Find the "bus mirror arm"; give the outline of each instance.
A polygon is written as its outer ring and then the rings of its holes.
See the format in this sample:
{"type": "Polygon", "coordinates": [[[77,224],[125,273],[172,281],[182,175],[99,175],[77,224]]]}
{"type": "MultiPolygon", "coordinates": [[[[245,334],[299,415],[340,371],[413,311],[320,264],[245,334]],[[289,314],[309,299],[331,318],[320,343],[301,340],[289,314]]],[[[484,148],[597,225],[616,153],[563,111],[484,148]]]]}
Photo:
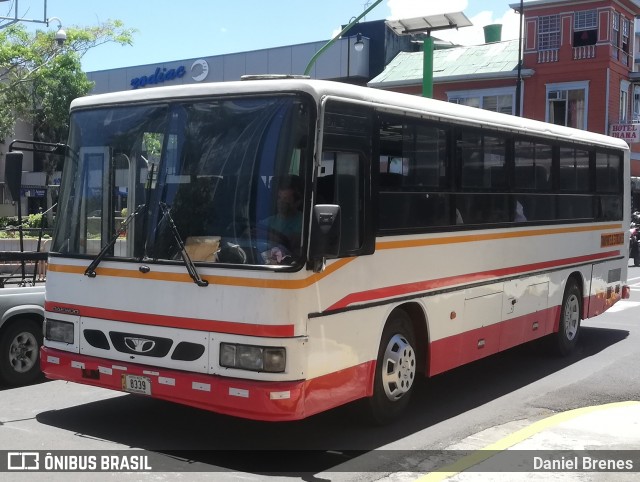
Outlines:
{"type": "Polygon", "coordinates": [[[312,213],[309,258],[314,271],[320,271],[324,263],[324,259],[338,258],[340,250],[341,224],[340,206],[336,205],[323,204],[321,205],[314,205],[312,213]]]}

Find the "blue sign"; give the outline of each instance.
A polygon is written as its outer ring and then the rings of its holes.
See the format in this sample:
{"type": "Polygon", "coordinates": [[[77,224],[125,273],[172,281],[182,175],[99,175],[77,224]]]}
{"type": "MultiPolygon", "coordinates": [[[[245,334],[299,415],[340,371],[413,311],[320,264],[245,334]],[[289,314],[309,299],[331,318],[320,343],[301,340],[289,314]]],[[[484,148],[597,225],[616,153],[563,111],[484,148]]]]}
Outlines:
{"type": "Polygon", "coordinates": [[[143,76],[131,79],[131,83],[132,89],[135,89],[149,85],[161,84],[161,83],[181,78],[186,74],[186,70],[184,66],[180,66],[175,69],[157,68],[153,74],[148,76],[143,76]]]}

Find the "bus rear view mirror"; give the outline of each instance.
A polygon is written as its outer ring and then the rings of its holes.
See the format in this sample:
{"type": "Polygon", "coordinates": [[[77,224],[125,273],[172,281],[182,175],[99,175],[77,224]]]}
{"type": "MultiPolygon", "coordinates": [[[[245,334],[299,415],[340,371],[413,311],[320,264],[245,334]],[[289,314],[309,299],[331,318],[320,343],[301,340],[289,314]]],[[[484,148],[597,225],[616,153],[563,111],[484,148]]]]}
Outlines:
{"type": "Polygon", "coordinates": [[[5,178],[13,201],[19,202],[20,198],[21,178],[22,174],[23,154],[20,150],[6,153],[5,160],[5,178]]]}
{"type": "Polygon", "coordinates": [[[341,224],[340,213],[340,206],[336,205],[323,204],[314,206],[312,214],[311,234],[310,243],[310,260],[316,260],[326,258],[334,258],[338,257],[340,248],[340,229],[341,224]]]}

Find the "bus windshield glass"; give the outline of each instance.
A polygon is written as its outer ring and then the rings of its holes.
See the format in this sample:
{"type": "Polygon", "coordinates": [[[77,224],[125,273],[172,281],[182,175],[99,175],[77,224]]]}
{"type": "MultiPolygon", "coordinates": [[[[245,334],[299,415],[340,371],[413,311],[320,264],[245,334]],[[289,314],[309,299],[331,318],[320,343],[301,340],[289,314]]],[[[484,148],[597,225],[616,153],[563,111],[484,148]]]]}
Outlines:
{"type": "Polygon", "coordinates": [[[302,252],[303,202],[305,198],[305,174],[310,153],[311,104],[303,97],[291,94],[166,102],[159,104],[127,104],[111,107],[99,107],[71,112],[69,149],[63,172],[63,189],[61,193],[52,252],[94,258],[102,251],[105,258],[167,261],[183,259],[185,251],[194,262],[261,265],[300,265],[302,252]]]}

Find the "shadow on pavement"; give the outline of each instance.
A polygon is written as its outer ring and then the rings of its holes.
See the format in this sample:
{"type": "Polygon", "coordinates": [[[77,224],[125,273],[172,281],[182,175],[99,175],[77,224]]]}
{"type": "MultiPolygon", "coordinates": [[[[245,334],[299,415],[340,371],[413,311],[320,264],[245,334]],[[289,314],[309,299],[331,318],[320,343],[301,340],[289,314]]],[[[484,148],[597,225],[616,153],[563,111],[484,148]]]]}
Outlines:
{"type": "MultiPolygon", "coordinates": [[[[300,421],[271,423],[238,419],[140,396],[126,395],[60,410],[40,413],[37,417],[38,422],[76,433],[76,436],[102,439],[167,455],[172,462],[186,471],[193,464],[204,464],[226,470],[256,473],[279,473],[286,474],[325,471],[357,456],[381,447],[443,421],[459,415],[505,395],[595,354],[625,339],[629,333],[622,330],[582,327],[579,347],[571,357],[561,358],[550,355],[539,342],[517,347],[418,383],[408,410],[396,423],[383,427],[369,426],[357,422],[362,408],[360,403],[354,403],[300,421]],[[268,451],[278,451],[278,457],[268,451]]],[[[216,469],[209,467],[202,471],[216,469]]]]}

